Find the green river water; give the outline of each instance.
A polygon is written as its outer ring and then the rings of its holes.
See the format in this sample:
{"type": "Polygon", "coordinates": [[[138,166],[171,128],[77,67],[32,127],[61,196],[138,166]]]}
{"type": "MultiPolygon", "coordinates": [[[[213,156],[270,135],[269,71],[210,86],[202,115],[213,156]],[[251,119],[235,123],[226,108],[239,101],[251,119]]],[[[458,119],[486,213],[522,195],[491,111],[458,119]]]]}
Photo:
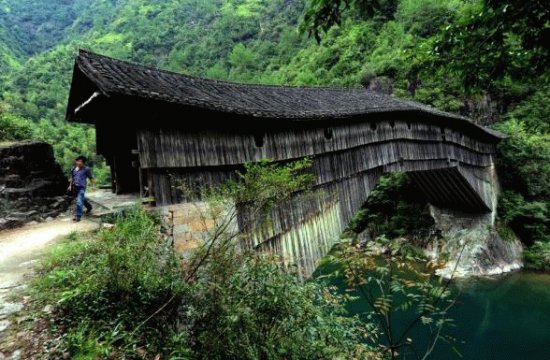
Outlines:
{"type": "MultiPolygon", "coordinates": [[[[452,334],[463,343],[458,345],[464,359],[542,359],[546,360],[550,359],[550,275],[525,272],[524,271],[491,279],[472,280],[457,282],[456,287],[461,291],[458,305],[452,310],[451,317],[456,321],[456,328],[452,330],[452,334]]],[[[443,345],[438,350],[436,359],[451,359],[448,347],[443,345]]]]}
{"type": "MultiPolygon", "coordinates": [[[[541,274],[526,272],[518,272],[494,278],[456,281],[453,287],[459,293],[458,302],[451,311],[450,317],[454,319],[456,327],[448,329],[448,333],[455,337],[457,341],[454,345],[459,351],[462,357],[458,356],[444,341],[439,343],[431,359],[441,360],[454,359],[479,360],[526,360],[537,359],[550,360],[550,274],[541,274]]],[[[353,314],[368,311],[368,305],[359,299],[348,308],[353,314]]],[[[416,340],[422,341],[422,335],[414,334],[416,340]]]]}

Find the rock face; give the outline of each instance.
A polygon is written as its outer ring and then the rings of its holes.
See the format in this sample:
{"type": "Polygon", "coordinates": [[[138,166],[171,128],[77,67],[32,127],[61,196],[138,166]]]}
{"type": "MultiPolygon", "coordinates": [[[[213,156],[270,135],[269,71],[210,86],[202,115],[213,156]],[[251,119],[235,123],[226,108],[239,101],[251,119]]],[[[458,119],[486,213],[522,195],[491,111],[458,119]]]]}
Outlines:
{"type": "Polygon", "coordinates": [[[0,147],[0,230],[18,226],[30,221],[42,221],[50,217],[55,217],[66,210],[71,200],[65,193],[67,185],[67,179],[60,167],[55,161],[52,147],[44,142],[31,141],[18,143],[0,147]]]}
{"type": "Polygon", "coordinates": [[[435,220],[437,228],[445,240],[432,243],[429,250],[429,256],[448,259],[446,267],[438,271],[444,278],[475,276],[496,275],[519,269],[523,266],[522,259],[522,243],[517,239],[503,240],[494,228],[493,214],[465,214],[455,211],[437,208],[432,206],[431,213],[435,220]]]}
{"type": "Polygon", "coordinates": [[[443,241],[435,241],[429,247],[428,254],[435,258],[445,259],[447,263],[445,267],[439,271],[439,275],[447,278],[454,277],[482,276],[506,273],[523,267],[522,244],[517,238],[503,240],[495,229],[495,222],[497,210],[498,184],[494,167],[487,168],[487,174],[492,180],[484,179],[481,191],[485,196],[491,211],[486,213],[465,213],[455,210],[437,208],[431,205],[430,212],[435,221],[435,227],[443,238],[443,241]]]}

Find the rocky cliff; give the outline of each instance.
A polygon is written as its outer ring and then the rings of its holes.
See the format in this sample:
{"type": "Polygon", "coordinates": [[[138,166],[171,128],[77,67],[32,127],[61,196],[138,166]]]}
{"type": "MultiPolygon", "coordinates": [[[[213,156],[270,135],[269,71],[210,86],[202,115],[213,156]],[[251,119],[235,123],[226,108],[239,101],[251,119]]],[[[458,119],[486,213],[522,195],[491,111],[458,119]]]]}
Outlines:
{"type": "Polygon", "coordinates": [[[67,183],[67,179],[61,168],[55,161],[52,147],[44,142],[31,141],[0,145],[0,230],[21,225],[31,221],[41,221],[55,217],[66,210],[71,200],[65,194],[67,183]]]}

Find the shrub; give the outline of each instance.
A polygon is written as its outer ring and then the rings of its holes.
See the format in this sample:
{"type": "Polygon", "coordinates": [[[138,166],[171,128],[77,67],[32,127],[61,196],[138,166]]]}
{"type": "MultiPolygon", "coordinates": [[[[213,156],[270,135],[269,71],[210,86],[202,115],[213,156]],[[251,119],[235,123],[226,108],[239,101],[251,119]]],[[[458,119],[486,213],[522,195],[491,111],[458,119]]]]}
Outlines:
{"type": "Polygon", "coordinates": [[[434,223],[434,219],[430,216],[427,202],[420,191],[416,189],[405,173],[393,173],[382,176],[375,187],[371,192],[367,201],[360,211],[356,214],[350,223],[349,228],[352,232],[358,233],[364,230],[368,231],[371,238],[382,236],[393,238],[401,236],[410,236],[414,239],[426,238],[434,223]]]}
{"type": "MultiPolygon", "coordinates": [[[[163,236],[159,219],[140,208],[134,208],[117,218],[114,227],[87,237],[72,235],[67,242],[56,248],[43,265],[42,274],[33,284],[32,290],[40,304],[56,303],[54,330],[61,334],[63,341],[58,351],[51,353],[55,359],[66,350],[75,358],[115,358],[138,359],[159,357],[172,359],[193,358],[216,359],[236,358],[241,359],[315,358],[321,359],[363,357],[367,354],[375,355],[361,340],[365,331],[356,319],[346,315],[343,304],[344,297],[332,294],[330,288],[322,288],[318,283],[301,283],[295,274],[282,268],[278,260],[256,252],[248,253],[239,250],[239,237],[228,226],[234,219],[235,212],[230,213],[225,221],[221,221],[198,249],[185,261],[177,260],[170,242],[163,236]]],[[[239,175],[241,181],[230,183],[211,196],[210,205],[213,209],[227,198],[245,201],[249,206],[265,211],[297,190],[304,190],[312,178],[305,171],[309,161],[282,166],[263,163],[246,165],[248,172],[239,175]]]]}
{"type": "Polygon", "coordinates": [[[521,120],[525,125],[528,131],[535,133],[544,133],[548,134],[550,131],[550,103],[547,101],[550,96],[550,86],[545,86],[523,101],[520,105],[515,108],[508,114],[508,118],[521,120]]]}
{"type": "Polygon", "coordinates": [[[509,135],[509,138],[501,142],[498,147],[499,155],[499,174],[503,185],[506,189],[515,191],[521,194],[528,199],[550,199],[550,135],[531,132],[526,123],[516,120],[510,120],[499,125],[498,129],[509,135]]]}
{"type": "Polygon", "coordinates": [[[8,113],[2,112],[2,109],[0,107],[0,141],[14,141],[30,139],[32,136],[32,129],[30,121],[19,116],[8,113]]]}
{"type": "Polygon", "coordinates": [[[312,282],[302,284],[294,274],[283,271],[275,259],[255,254],[238,256],[230,251],[224,255],[227,261],[221,260],[218,251],[215,263],[211,263],[203,272],[195,292],[194,300],[188,311],[191,315],[187,322],[190,326],[186,332],[192,335],[193,352],[201,359],[318,359],[351,358],[368,352],[368,348],[360,343],[363,331],[356,318],[347,317],[343,306],[342,297],[333,295],[330,288],[322,288],[319,284],[312,282]]]}
{"type": "MultiPolygon", "coordinates": [[[[538,241],[546,242],[550,241],[549,235],[550,231],[550,200],[550,139],[548,134],[537,132],[524,122],[512,119],[499,125],[498,129],[508,134],[509,138],[500,143],[498,147],[499,153],[499,177],[505,191],[500,195],[498,207],[499,216],[503,220],[504,224],[510,226],[523,242],[530,245],[538,241]]],[[[517,114],[523,113],[518,110],[517,114]]]]}
{"type": "Polygon", "coordinates": [[[528,245],[532,245],[536,241],[550,242],[550,203],[545,201],[527,200],[520,194],[513,191],[504,191],[500,196],[498,205],[499,215],[502,220],[507,225],[519,236],[522,241],[528,245]]]}
{"type": "Polygon", "coordinates": [[[548,271],[550,271],[550,242],[542,243],[544,242],[535,242],[534,245],[524,251],[524,258],[526,266],[529,269],[548,271]]]}

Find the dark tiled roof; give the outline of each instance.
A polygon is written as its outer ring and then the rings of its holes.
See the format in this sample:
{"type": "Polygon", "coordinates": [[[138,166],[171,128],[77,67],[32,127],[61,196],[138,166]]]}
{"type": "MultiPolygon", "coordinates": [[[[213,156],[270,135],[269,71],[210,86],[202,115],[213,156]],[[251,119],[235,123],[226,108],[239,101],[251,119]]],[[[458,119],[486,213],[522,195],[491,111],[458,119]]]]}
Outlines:
{"type": "MultiPolygon", "coordinates": [[[[343,118],[373,113],[410,112],[418,112],[440,117],[470,122],[467,118],[435,109],[417,102],[400,99],[359,88],[304,87],[249,84],[243,84],[200,78],[139,65],[81,50],[74,65],[97,86],[98,90],[105,96],[122,95],[198,107],[261,118],[312,119],[343,118]]],[[[499,136],[496,132],[484,128],[490,135],[499,136]]]]}

